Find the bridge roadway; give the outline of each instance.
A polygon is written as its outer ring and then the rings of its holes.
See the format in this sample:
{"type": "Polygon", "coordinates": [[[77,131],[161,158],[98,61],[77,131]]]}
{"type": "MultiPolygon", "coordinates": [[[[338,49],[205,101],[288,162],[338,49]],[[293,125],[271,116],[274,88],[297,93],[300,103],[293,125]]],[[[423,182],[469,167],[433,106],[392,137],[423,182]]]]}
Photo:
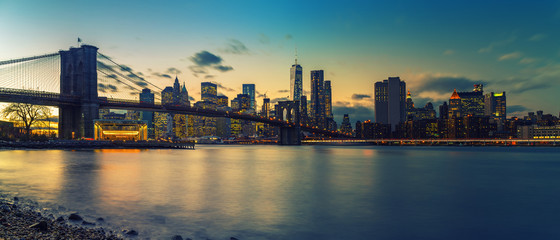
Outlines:
{"type": "MultiPolygon", "coordinates": [[[[224,111],[185,106],[163,105],[159,104],[141,103],[139,101],[118,99],[114,99],[103,97],[98,97],[98,103],[100,108],[120,109],[129,110],[164,112],[192,115],[211,117],[221,117],[259,122],[275,126],[290,127],[296,127],[295,123],[273,118],[268,118],[254,115],[228,111],[224,111]]],[[[69,96],[56,93],[41,91],[4,88],[0,88],[0,102],[8,102],[25,103],[50,106],[58,106],[62,104],[80,106],[80,98],[75,96],[69,96]]],[[[350,137],[339,132],[326,130],[300,124],[299,128],[303,131],[320,134],[332,137],[350,137]]]]}

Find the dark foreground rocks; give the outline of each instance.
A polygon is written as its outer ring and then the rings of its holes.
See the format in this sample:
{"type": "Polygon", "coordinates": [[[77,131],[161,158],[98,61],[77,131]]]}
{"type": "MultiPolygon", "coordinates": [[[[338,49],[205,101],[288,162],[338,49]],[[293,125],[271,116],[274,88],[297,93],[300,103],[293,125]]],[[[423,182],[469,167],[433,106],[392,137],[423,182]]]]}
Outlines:
{"type": "Polygon", "coordinates": [[[87,239],[110,240],[123,239],[110,233],[106,233],[103,228],[87,228],[79,226],[67,225],[63,218],[57,219],[52,219],[42,216],[37,212],[30,210],[19,208],[16,203],[11,203],[0,201],[0,239],[87,239]]]}

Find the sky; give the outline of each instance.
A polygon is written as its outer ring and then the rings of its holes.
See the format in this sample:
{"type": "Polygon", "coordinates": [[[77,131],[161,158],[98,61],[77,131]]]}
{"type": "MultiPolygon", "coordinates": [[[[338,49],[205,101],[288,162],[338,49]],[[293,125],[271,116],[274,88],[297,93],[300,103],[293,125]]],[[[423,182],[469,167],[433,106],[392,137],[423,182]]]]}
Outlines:
{"type": "Polygon", "coordinates": [[[560,114],[560,1],[544,0],[536,2],[522,1],[398,1],[150,1],[54,1],[0,0],[0,60],[5,60],[50,53],[76,46],[78,37],[86,44],[97,46],[100,52],[144,75],[151,82],[161,87],[170,86],[176,75],[181,83],[185,82],[190,96],[200,101],[200,82],[211,81],[219,84],[218,92],[232,99],[240,92],[243,83],[255,83],[258,94],[257,105],[261,106],[264,93],[274,102],[288,97],[290,67],[294,63],[296,48],[298,61],[303,67],[304,92],[309,93],[310,70],[325,70],[325,80],[331,80],[334,118],[340,123],[344,113],[349,113],[351,122],[374,119],[373,83],[396,76],[404,80],[417,108],[431,101],[436,108],[450,97],[453,91],[471,91],[474,83],[483,83],[485,93],[506,91],[509,116],[523,116],[529,111],[543,110],[547,113],[560,114]]]}

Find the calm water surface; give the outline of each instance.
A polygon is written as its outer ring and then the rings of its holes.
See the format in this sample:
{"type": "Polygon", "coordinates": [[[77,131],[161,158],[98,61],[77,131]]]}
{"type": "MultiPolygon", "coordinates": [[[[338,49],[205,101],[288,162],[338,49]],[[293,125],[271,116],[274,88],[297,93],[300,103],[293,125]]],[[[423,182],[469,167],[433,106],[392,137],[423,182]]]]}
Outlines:
{"type": "Polygon", "coordinates": [[[39,206],[56,210],[55,214],[65,214],[76,211],[93,221],[98,217],[106,218],[104,225],[116,228],[134,228],[140,232],[139,238],[167,239],[176,234],[195,239],[228,239],[232,236],[242,239],[560,239],[560,148],[447,147],[301,146],[197,146],[197,150],[126,150],[74,151],[49,150],[41,151],[6,150],[0,151],[0,192],[8,196],[17,196],[39,202],[39,206]]]}

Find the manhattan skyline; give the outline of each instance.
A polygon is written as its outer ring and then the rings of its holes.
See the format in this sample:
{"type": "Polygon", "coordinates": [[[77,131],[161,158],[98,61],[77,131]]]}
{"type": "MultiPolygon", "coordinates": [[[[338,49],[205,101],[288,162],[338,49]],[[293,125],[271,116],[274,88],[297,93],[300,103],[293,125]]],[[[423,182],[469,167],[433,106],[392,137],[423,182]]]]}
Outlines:
{"type": "Polygon", "coordinates": [[[334,118],[339,123],[344,113],[349,113],[351,122],[374,119],[373,83],[396,75],[406,82],[416,104],[421,106],[430,101],[435,107],[448,100],[455,88],[459,91],[470,91],[474,83],[483,83],[487,92],[508,92],[508,116],[525,115],[527,111],[543,110],[556,115],[560,109],[554,105],[560,99],[558,95],[560,74],[560,49],[558,28],[560,24],[560,1],[543,1],[533,5],[520,1],[508,2],[508,5],[475,1],[418,3],[413,1],[364,3],[354,2],[343,4],[332,2],[299,3],[295,2],[269,3],[246,1],[241,3],[225,2],[170,2],[163,6],[155,2],[129,3],[115,3],[104,1],[77,4],[63,1],[1,1],[0,6],[0,54],[4,60],[52,52],[77,45],[76,40],[79,36],[85,44],[95,45],[103,52],[144,75],[150,81],[161,87],[171,86],[176,76],[185,83],[190,96],[200,101],[200,83],[209,81],[218,83],[218,91],[232,99],[241,91],[242,84],[255,84],[257,103],[260,109],[264,93],[274,102],[290,96],[290,68],[294,61],[297,46],[298,63],[303,67],[303,92],[309,98],[311,70],[325,70],[325,80],[331,80],[334,118]]]}

